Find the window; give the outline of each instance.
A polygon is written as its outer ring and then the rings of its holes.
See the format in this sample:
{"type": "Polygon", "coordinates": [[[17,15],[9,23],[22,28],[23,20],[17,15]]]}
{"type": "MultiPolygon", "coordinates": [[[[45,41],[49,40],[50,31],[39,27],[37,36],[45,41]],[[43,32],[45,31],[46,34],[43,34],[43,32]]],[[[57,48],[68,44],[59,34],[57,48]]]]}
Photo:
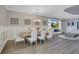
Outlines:
{"type": "Polygon", "coordinates": [[[48,24],[48,28],[51,29],[53,29],[55,33],[56,32],[60,32],[61,28],[61,21],[56,19],[51,19],[47,22],[50,22],[48,24]]]}
{"type": "Polygon", "coordinates": [[[59,21],[57,20],[51,20],[51,27],[54,28],[59,28],[59,21]]]}

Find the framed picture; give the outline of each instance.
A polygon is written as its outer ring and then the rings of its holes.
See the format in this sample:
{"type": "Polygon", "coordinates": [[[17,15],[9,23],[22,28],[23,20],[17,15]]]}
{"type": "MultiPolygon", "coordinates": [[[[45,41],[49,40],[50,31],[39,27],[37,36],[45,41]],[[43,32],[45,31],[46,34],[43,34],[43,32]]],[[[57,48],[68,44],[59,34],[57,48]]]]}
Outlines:
{"type": "Polygon", "coordinates": [[[68,22],[67,25],[70,26],[70,22],[68,22]]]}
{"type": "Polygon", "coordinates": [[[74,26],[74,22],[72,22],[72,26],[74,26]]]}
{"type": "Polygon", "coordinates": [[[35,19],[33,20],[35,25],[38,26],[40,25],[41,21],[41,19],[35,19]]]}
{"type": "Polygon", "coordinates": [[[77,29],[79,29],[79,21],[77,21],[77,29]]]}
{"type": "Polygon", "coordinates": [[[11,24],[18,24],[18,18],[11,18],[10,21],[11,19],[11,24]]]}
{"type": "Polygon", "coordinates": [[[25,25],[30,25],[30,19],[24,19],[25,21],[25,25]]]}
{"type": "Polygon", "coordinates": [[[35,25],[39,25],[41,24],[37,21],[36,20],[35,25]]]}

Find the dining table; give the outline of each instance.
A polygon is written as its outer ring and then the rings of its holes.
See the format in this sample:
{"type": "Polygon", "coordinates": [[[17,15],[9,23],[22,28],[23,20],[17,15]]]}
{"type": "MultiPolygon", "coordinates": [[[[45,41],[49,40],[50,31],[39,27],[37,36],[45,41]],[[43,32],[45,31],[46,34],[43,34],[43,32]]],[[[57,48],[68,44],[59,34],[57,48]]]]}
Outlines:
{"type": "Polygon", "coordinates": [[[25,44],[27,42],[29,37],[31,37],[31,32],[22,32],[21,35],[22,38],[24,38],[25,44]]]}

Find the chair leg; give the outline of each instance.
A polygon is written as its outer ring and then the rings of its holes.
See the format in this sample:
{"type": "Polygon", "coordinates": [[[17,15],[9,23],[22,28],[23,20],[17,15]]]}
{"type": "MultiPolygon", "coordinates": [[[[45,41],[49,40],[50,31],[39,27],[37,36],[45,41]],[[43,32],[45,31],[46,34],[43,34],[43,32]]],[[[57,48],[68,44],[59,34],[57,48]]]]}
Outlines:
{"type": "Polygon", "coordinates": [[[16,46],[16,41],[15,43],[15,48],[16,46]]]}
{"type": "Polygon", "coordinates": [[[48,41],[51,42],[53,40],[50,38],[48,38],[48,41]]]}
{"type": "Polygon", "coordinates": [[[27,41],[27,46],[29,43],[29,41],[27,41]]]}
{"type": "Polygon", "coordinates": [[[35,43],[37,47],[37,40],[35,43]]]}
{"type": "Polygon", "coordinates": [[[44,39],[44,43],[45,45],[45,41],[44,39]]]}
{"type": "Polygon", "coordinates": [[[40,43],[41,45],[41,41],[40,39],[40,43]]]}
{"type": "Polygon", "coordinates": [[[47,38],[48,43],[49,42],[49,38],[47,38]]]}
{"type": "Polygon", "coordinates": [[[32,43],[29,44],[32,46],[32,43]]]}
{"type": "Polygon", "coordinates": [[[25,46],[25,42],[24,40],[24,44],[25,46]]]}

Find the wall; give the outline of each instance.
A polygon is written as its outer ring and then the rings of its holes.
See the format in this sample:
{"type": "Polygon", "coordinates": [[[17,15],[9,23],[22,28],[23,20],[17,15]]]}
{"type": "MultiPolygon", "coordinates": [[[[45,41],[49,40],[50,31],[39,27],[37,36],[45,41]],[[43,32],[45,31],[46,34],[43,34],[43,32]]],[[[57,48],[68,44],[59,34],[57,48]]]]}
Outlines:
{"type": "Polygon", "coordinates": [[[6,8],[4,7],[6,6],[0,5],[0,26],[5,26],[7,23],[7,17],[8,17],[6,8]]]}
{"type": "Polygon", "coordinates": [[[62,23],[62,29],[64,32],[73,33],[79,33],[79,30],[77,28],[77,21],[79,21],[79,20],[63,20],[62,23]],[[68,22],[70,22],[70,26],[67,25],[68,22]],[[71,25],[72,22],[74,22],[74,26],[71,25]]]}
{"type": "MultiPolygon", "coordinates": [[[[8,24],[7,22],[8,26],[22,26],[31,27],[32,29],[36,26],[35,25],[33,20],[35,20],[35,16],[28,14],[19,12],[11,11],[9,9],[8,14],[8,24]],[[10,24],[10,18],[18,18],[19,22],[17,25],[14,25],[10,24]],[[24,23],[24,19],[30,19],[31,20],[30,24],[31,23],[30,25],[25,25],[24,23]]],[[[40,28],[45,27],[48,25],[43,26],[43,20],[49,21],[48,20],[48,18],[43,16],[39,16],[38,18],[42,20],[41,21],[40,24],[41,22],[40,28]]]]}
{"type": "MultiPolygon", "coordinates": [[[[5,7],[5,6],[0,5],[0,45],[3,45],[3,43],[5,40],[5,38],[6,40],[11,33],[12,35],[12,31],[14,33],[21,31],[20,30],[24,31],[28,31],[29,26],[30,27],[33,31],[35,26],[33,21],[35,17],[35,16],[23,13],[19,12],[11,11],[7,11],[5,7]],[[19,18],[19,24],[18,25],[14,25],[10,24],[10,18],[19,18]],[[29,25],[25,25],[24,23],[24,19],[31,19],[31,25],[27,26],[29,25]],[[8,33],[8,37],[7,35],[8,33]]],[[[40,17],[42,16],[38,17],[41,19],[41,23],[40,28],[41,28],[45,27],[47,30],[47,25],[43,26],[43,20],[49,21],[48,20],[48,18],[46,17],[42,17],[44,16],[40,17]]],[[[12,38],[12,37],[11,36],[11,38],[12,38]]]]}
{"type": "Polygon", "coordinates": [[[62,32],[66,32],[66,21],[65,20],[61,20],[61,24],[62,32]]]}
{"type": "Polygon", "coordinates": [[[4,7],[6,6],[0,5],[0,50],[1,48],[2,47],[5,40],[4,33],[4,32],[6,28],[1,28],[4,27],[8,24],[7,23],[8,17],[6,8],[4,7]]]}

